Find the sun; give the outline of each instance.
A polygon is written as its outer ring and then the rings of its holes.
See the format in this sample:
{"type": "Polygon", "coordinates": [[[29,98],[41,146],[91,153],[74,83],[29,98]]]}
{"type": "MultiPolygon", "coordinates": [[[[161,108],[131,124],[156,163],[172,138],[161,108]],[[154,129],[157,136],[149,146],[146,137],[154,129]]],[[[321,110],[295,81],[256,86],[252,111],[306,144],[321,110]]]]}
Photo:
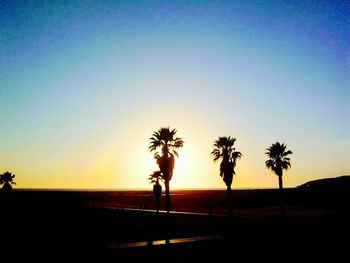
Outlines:
{"type": "Polygon", "coordinates": [[[195,162],[195,158],[193,158],[193,152],[192,152],[190,147],[182,148],[179,152],[179,157],[175,159],[175,164],[172,181],[170,183],[172,188],[192,188],[196,184],[191,175],[195,174],[194,173],[194,167],[196,167],[195,162]]]}
{"type": "MultiPolygon", "coordinates": [[[[172,180],[170,182],[171,187],[174,188],[188,188],[193,186],[193,182],[189,181],[188,175],[190,174],[192,169],[193,163],[193,159],[191,155],[190,149],[186,148],[182,148],[177,151],[179,155],[178,157],[175,157],[175,166],[174,168],[172,180]]],[[[159,170],[159,168],[153,156],[151,154],[147,160],[147,169],[148,170],[150,175],[153,171],[159,170]]]]}
{"type": "Polygon", "coordinates": [[[182,151],[178,158],[176,158],[174,170],[173,174],[175,180],[175,177],[179,177],[181,178],[185,176],[186,172],[190,167],[190,162],[187,151],[185,150],[183,151],[182,151]]]}

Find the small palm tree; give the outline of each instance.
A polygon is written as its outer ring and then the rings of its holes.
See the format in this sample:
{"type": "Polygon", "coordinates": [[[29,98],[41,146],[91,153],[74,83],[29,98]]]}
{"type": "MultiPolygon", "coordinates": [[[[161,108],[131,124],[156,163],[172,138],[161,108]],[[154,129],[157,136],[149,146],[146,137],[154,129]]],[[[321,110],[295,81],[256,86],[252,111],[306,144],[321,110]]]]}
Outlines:
{"type": "Polygon", "coordinates": [[[175,161],[174,156],[178,157],[178,153],[175,149],[183,147],[184,142],[182,138],[176,137],[177,129],[171,129],[168,127],[164,128],[164,127],[153,133],[150,139],[150,144],[149,148],[150,152],[154,152],[154,157],[156,160],[160,170],[162,177],[164,181],[166,193],[166,208],[168,216],[170,212],[170,187],[169,185],[172,178],[174,166],[175,161]]]}
{"type": "Polygon", "coordinates": [[[2,189],[6,191],[7,191],[12,189],[12,185],[13,185],[17,184],[12,180],[15,178],[15,175],[10,172],[7,171],[0,175],[0,185],[3,184],[3,185],[2,189]]]}
{"type": "Polygon", "coordinates": [[[280,193],[283,189],[282,175],[283,177],[283,170],[286,170],[291,167],[289,155],[293,152],[289,150],[286,150],[287,146],[283,143],[276,142],[266,149],[266,154],[269,158],[265,163],[265,164],[267,168],[272,170],[278,177],[280,193]]]}
{"type": "Polygon", "coordinates": [[[157,214],[159,213],[160,205],[160,200],[162,189],[162,187],[159,182],[160,181],[163,179],[160,171],[154,171],[153,173],[149,175],[149,180],[153,185],[153,192],[156,199],[156,208],[157,214]]]}
{"type": "Polygon", "coordinates": [[[232,192],[231,188],[233,177],[235,174],[235,168],[237,160],[241,158],[242,154],[233,147],[236,139],[229,136],[227,137],[219,137],[214,143],[214,149],[210,154],[214,156],[214,162],[221,158],[222,160],[220,164],[220,175],[227,186],[227,190],[228,202],[230,214],[232,214],[232,192]]]}

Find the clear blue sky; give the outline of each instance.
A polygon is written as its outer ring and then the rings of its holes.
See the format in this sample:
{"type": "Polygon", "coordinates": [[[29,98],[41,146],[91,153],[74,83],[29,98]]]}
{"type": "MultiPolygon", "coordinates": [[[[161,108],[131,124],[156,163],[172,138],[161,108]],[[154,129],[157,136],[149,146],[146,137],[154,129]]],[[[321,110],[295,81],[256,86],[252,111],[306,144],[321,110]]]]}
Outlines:
{"type": "Polygon", "coordinates": [[[210,154],[214,140],[219,136],[237,137],[237,149],[244,153],[237,165],[237,175],[232,187],[277,187],[277,178],[264,167],[266,148],[276,141],[285,142],[293,152],[292,167],[284,176],[285,186],[295,186],[308,180],[350,174],[350,48],[350,5],[348,1],[70,1],[0,1],[0,171],[9,170],[16,174],[18,187],[126,188],[148,187],[147,178],[152,169],[153,160],[147,150],[148,140],[153,131],[163,126],[175,127],[186,143],[178,161],[173,182],[173,187],[225,187],[218,174],[219,165],[212,162],[210,154]]]}

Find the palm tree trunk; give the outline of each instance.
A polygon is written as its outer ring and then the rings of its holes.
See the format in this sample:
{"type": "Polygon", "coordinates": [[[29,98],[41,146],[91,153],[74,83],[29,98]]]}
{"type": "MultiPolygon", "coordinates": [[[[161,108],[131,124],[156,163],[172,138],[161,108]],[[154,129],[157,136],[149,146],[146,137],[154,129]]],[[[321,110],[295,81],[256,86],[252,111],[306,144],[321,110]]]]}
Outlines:
{"type": "Polygon", "coordinates": [[[6,191],[10,191],[12,188],[11,184],[9,182],[5,182],[2,188],[2,190],[6,191]]]}
{"type": "Polygon", "coordinates": [[[166,199],[166,205],[167,215],[171,214],[170,213],[170,193],[169,180],[167,180],[165,181],[166,199]]]}
{"type": "Polygon", "coordinates": [[[278,175],[279,185],[280,204],[280,215],[283,216],[284,216],[285,212],[285,202],[284,198],[283,187],[282,174],[280,175],[278,175]]]}
{"type": "Polygon", "coordinates": [[[281,193],[283,190],[283,186],[282,175],[278,175],[279,185],[279,189],[281,193]]]}
{"type": "Polygon", "coordinates": [[[232,201],[232,191],[230,186],[228,186],[227,189],[228,206],[228,211],[230,216],[234,215],[233,214],[232,201]]]}

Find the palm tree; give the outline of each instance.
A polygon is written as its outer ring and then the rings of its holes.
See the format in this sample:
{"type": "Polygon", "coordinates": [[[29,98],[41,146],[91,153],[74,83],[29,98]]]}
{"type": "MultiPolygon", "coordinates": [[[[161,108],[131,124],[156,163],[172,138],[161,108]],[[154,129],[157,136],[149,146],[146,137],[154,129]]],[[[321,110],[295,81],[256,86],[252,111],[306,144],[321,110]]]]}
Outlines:
{"type": "Polygon", "coordinates": [[[156,208],[157,214],[159,213],[160,203],[160,199],[162,190],[162,186],[159,184],[159,180],[162,180],[162,175],[160,171],[154,171],[153,173],[149,175],[149,180],[153,185],[153,192],[156,199],[156,208]]]}
{"type": "Polygon", "coordinates": [[[282,193],[283,187],[282,177],[283,175],[283,170],[286,170],[291,167],[289,155],[293,152],[289,150],[286,150],[287,146],[283,143],[276,142],[266,149],[266,154],[269,158],[265,163],[266,167],[271,170],[278,176],[280,193],[281,191],[282,193]]]}
{"type": "Polygon", "coordinates": [[[220,175],[225,183],[227,187],[227,191],[229,210],[230,214],[232,214],[232,195],[231,186],[233,179],[234,174],[235,176],[235,168],[237,160],[241,158],[242,154],[233,147],[236,139],[229,136],[227,137],[219,137],[214,143],[214,149],[211,153],[214,157],[214,162],[221,158],[222,160],[220,166],[220,175]]]}
{"type": "Polygon", "coordinates": [[[150,144],[149,148],[150,152],[154,152],[154,157],[156,160],[160,170],[162,177],[164,181],[166,193],[166,208],[168,216],[170,212],[170,189],[169,185],[172,178],[174,166],[175,161],[174,156],[178,157],[178,154],[175,149],[183,147],[184,142],[182,138],[176,137],[177,129],[171,129],[168,127],[164,127],[153,133],[150,139],[150,144]]]}
{"type": "Polygon", "coordinates": [[[2,189],[6,191],[11,190],[12,188],[11,184],[15,185],[16,184],[13,180],[15,177],[15,175],[10,172],[7,171],[0,175],[0,185],[3,184],[3,185],[2,189]]]}

